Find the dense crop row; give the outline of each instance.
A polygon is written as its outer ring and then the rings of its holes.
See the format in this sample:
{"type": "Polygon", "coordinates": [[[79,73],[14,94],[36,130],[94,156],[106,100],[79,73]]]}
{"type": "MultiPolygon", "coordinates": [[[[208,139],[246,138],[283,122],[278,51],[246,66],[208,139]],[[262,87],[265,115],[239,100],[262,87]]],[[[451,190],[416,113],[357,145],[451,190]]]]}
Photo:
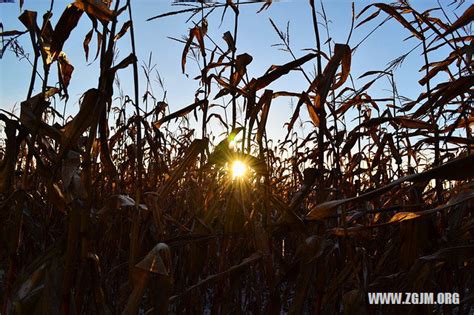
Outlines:
{"type": "MultiPolygon", "coordinates": [[[[188,13],[195,22],[183,44],[181,71],[185,72],[188,58],[195,58],[202,68],[196,79],[201,83],[193,103],[173,113],[147,89],[141,98],[134,33],[131,1],[79,0],[66,7],[55,26],[50,23],[51,14],[24,10],[19,18],[26,30],[2,32],[6,53],[23,54],[20,41],[30,37],[34,54],[28,95],[18,116],[0,112],[6,137],[0,153],[0,220],[1,224],[0,291],[3,314],[117,314],[155,313],[198,314],[208,311],[217,314],[339,313],[358,314],[375,312],[430,312],[467,314],[474,304],[473,182],[474,166],[472,130],[473,52],[472,24],[474,8],[459,1],[435,11],[419,12],[403,0],[393,4],[374,3],[353,15],[351,33],[360,25],[373,23],[375,18],[396,19],[410,37],[415,37],[424,62],[419,83],[424,90],[415,101],[399,96],[393,73],[411,51],[379,70],[368,69],[362,77],[371,81],[361,86],[351,75],[352,50],[349,43],[323,42],[321,34],[327,22],[323,4],[309,0],[315,44],[310,51],[294,53],[286,33],[271,22],[290,60],[284,64],[271,66],[265,74],[250,79],[246,69],[252,66],[252,55],[238,51],[239,8],[252,2],[200,3],[150,19],[188,13]],[[100,74],[97,87],[84,91],[77,114],[60,124],[62,115],[52,107],[51,99],[65,99],[74,69],[62,48],[80,19],[91,19],[93,27],[82,44],[88,58],[90,42],[97,40],[100,74]],[[406,306],[402,309],[368,306],[367,293],[379,291],[408,292],[459,292],[461,306],[406,306]],[[292,98],[298,102],[288,123],[287,139],[276,146],[266,131],[270,109],[275,98],[292,98]],[[217,41],[207,36],[209,14],[232,14],[235,27],[217,41]],[[115,98],[113,81],[129,66],[135,75],[134,96],[115,98]],[[271,86],[295,70],[308,82],[306,91],[274,91],[271,86]],[[371,98],[371,87],[377,80],[390,79],[393,97],[382,99],[371,98]],[[294,129],[301,112],[306,110],[314,127],[304,138],[294,129]],[[208,140],[211,118],[227,126],[227,133],[213,144],[208,140]],[[129,57],[115,61],[114,50],[117,41],[131,40],[129,57]],[[223,98],[230,120],[213,111],[213,100],[223,98]],[[456,20],[450,20],[444,10],[455,10],[458,2],[464,9],[456,20]],[[184,122],[194,114],[200,125],[200,131],[190,130],[184,122]],[[429,54],[438,50],[448,51],[445,60],[431,60],[429,54]],[[345,118],[351,111],[357,118],[357,126],[348,129],[345,118]],[[47,80],[51,71],[58,71],[58,85],[47,80]],[[178,134],[167,127],[178,122],[178,134]],[[42,93],[32,95],[40,85],[42,93]],[[306,71],[314,65],[315,74],[306,71]]],[[[272,1],[266,1],[256,9],[267,10],[272,1]]]]}

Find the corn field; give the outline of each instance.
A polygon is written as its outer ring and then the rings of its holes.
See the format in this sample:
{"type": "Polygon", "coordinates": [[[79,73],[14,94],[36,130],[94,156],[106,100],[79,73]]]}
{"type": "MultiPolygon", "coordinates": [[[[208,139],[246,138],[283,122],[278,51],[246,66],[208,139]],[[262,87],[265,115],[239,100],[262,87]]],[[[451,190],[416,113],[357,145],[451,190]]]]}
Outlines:
{"type": "Polygon", "coordinates": [[[269,19],[278,48],[285,52],[286,64],[264,64],[268,70],[258,76],[248,75],[254,64],[266,62],[239,48],[239,39],[250,34],[239,32],[244,7],[259,15],[280,4],[269,1],[176,1],[176,10],[159,15],[150,8],[149,27],[163,20],[185,15],[191,23],[188,34],[171,40],[181,45],[180,64],[176,64],[176,76],[186,75],[199,86],[189,104],[172,104],[172,112],[165,96],[151,90],[153,70],[147,56],[138,56],[135,35],[143,30],[134,27],[133,0],[77,0],[44,12],[26,10],[29,0],[19,0],[21,29],[1,29],[2,54],[13,54],[20,58],[30,51],[31,76],[22,82],[28,95],[20,96],[19,114],[1,108],[0,171],[0,314],[473,314],[474,306],[474,140],[472,136],[474,76],[473,5],[460,0],[432,3],[432,9],[420,13],[406,0],[390,3],[340,3],[352,10],[346,42],[332,42],[324,1],[304,0],[311,17],[306,29],[315,46],[305,49],[291,46],[289,31],[280,27],[281,21],[269,19]],[[362,26],[375,31],[389,21],[416,46],[395,60],[388,60],[386,69],[368,69],[358,78],[350,73],[359,44],[350,39],[362,26]],[[63,48],[81,19],[90,20],[91,28],[78,45],[99,75],[86,83],[77,108],[66,109],[69,83],[74,82],[74,67],[63,48]],[[368,292],[457,292],[461,298],[458,305],[369,305],[368,292]],[[408,56],[422,60],[417,99],[409,99],[398,89],[395,74],[408,56]],[[272,103],[296,101],[284,127],[285,138],[278,142],[270,134],[272,103]],[[273,88],[290,74],[298,74],[307,87],[303,92],[273,88]],[[211,15],[230,20],[230,30],[222,30],[220,38],[212,38],[207,31],[219,27],[209,22],[211,15]],[[130,96],[117,92],[121,74],[131,72],[133,76],[130,96]],[[383,79],[390,84],[385,98],[374,97],[374,86],[383,79]],[[116,43],[127,43],[126,57],[117,58],[116,43]],[[311,129],[303,134],[299,127],[306,116],[311,129]],[[431,57],[440,51],[445,59],[431,57]],[[199,71],[189,68],[192,60],[199,71]]]}

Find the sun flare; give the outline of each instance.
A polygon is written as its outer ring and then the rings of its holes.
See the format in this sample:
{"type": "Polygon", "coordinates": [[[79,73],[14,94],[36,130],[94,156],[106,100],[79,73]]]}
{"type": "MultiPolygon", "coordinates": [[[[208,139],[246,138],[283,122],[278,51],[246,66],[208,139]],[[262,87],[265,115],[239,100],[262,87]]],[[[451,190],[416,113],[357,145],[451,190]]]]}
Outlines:
{"type": "Polygon", "coordinates": [[[233,179],[240,179],[244,177],[246,173],[247,169],[247,165],[243,162],[239,160],[235,160],[232,164],[231,171],[232,169],[232,175],[233,179]]]}

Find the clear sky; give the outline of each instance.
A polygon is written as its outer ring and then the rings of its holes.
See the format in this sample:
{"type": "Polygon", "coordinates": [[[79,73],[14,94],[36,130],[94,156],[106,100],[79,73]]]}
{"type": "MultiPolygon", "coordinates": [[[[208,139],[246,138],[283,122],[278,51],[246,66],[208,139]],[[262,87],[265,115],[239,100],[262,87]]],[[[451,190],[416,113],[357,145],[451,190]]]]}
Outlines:
{"type": "MultiPolygon", "coordinates": [[[[171,1],[159,0],[133,0],[138,59],[141,65],[153,53],[153,62],[164,80],[169,108],[173,112],[193,102],[198,81],[192,79],[198,75],[198,69],[194,62],[188,59],[187,71],[189,77],[181,73],[181,55],[184,44],[169,40],[168,36],[179,38],[187,34],[192,22],[186,24],[187,14],[177,15],[147,22],[147,18],[184,7],[170,6],[171,1]]],[[[271,46],[281,42],[269,22],[270,17],[285,31],[288,20],[290,24],[290,44],[298,58],[306,54],[305,48],[315,48],[309,3],[304,0],[275,2],[269,9],[257,14],[261,4],[246,5],[241,8],[237,45],[237,54],[248,53],[253,56],[253,61],[248,68],[249,76],[261,76],[273,64],[281,64],[291,61],[291,55],[271,46]]],[[[403,40],[410,35],[397,21],[390,20],[367,39],[353,55],[351,72],[354,78],[369,70],[383,70],[388,62],[408,51],[419,42],[415,39],[403,40]]],[[[82,45],[85,36],[92,26],[90,20],[84,15],[63,49],[75,68],[69,90],[70,98],[66,111],[72,115],[78,111],[78,98],[88,89],[97,86],[98,60],[87,66],[82,45]]],[[[26,97],[32,65],[25,60],[20,60],[8,50],[0,61],[0,108],[19,114],[19,103],[26,97]]],[[[332,42],[345,43],[349,32],[352,12],[350,0],[325,0],[324,4],[327,16],[330,20],[329,31],[332,42]]],[[[423,62],[419,48],[407,58],[403,66],[395,73],[399,94],[415,99],[423,89],[417,82],[423,75],[418,72],[423,62]]],[[[274,138],[282,138],[285,134],[283,124],[288,121],[292,113],[288,98],[280,98],[272,104],[267,132],[274,138]]],[[[209,19],[209,35],[223,47],[227,47],[221,36],[227,31],[232,31],[233,11],[228,10],[223,24],[219,27],[222,9],[218,9],[212,13],[209,19]]],[[[20,14],[18,3],[1,3],[0,8],[0,20],[5,30],[24,30],[17,18],[20,14]]],[[[272,89],[299,92],[307,89],[307,83],[300,73],[295,72],[268,87],[272,89]]],[[[349,45],[353,47],[387,16],[382,12],[376,19],[355,30],[349,45]]],[[[39,19],[49,6],[49,0],[25,0],[24,9],[38,11],[39,19]]],[[[131,79],[132,67],[120,71],[121,85],[125,94],[133,95],[133,85],[131,79]]],[[[391,95],[386,89],[387,79],[374,86],[368,92],[375,97],[387,97],[391,95]]],[[[130,53],[130,37],[126,35],[118,41],[119,60],[130,53]]],[[[55,0],[52,22],[54,26],[69,1],[55,0]]],[[[410,3],[420,11],[439,5],[434,0],[416,0],[410,3]]],[[[32,57],[30,39],[26,33],[20,41],[32,57]]],[[[373,1],[357,1],[355,5],[357,13],[373,1]]],[[[448,5],[451,1],[440,1],[452,20],[456,19],[448,5]]],[[[96,40],[94,37],[90,46],[90,58],[95,56],[96,40]]],[[[444,52],[429,55],[434,61],[446,57],[444,52]]],[[[164,95],[155,82],[153,88],[157,99],[164,95]]],[[[356,87],[362,87],[368,78],[356,81],[356,87]]],[[[456,11],[459,16],[469,4],[465,4],[456,11]]],[[[305,67],[311,74],[314,63],[309,63],[305,67]]],[[[141,79],[140,96],[144,94],[144,81],[141,79]]],[[[321,35],[324,43],[327,38],[324,28],[321,35]]],[[[120,25],[129,18],[123,14],[120,25]]],[[[63,104],[57,105],[62,113],[63,104]]],[[[207,47],[214,48],[208,40],[207,47]]],[[[305,109],[302,117],[307,118],[305,109]]],[[[372,13],[372,8],[364,17],[372,13]]]]}

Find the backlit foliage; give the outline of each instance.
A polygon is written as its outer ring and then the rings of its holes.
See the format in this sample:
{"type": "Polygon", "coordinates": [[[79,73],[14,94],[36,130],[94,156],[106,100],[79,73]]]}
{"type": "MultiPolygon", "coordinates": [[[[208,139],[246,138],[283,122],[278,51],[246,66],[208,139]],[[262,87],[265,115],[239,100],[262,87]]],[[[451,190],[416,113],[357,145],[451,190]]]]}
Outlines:
{"type": "Polygon", "coordinates": [[[370,69],[358,79],[351,76],[354,48],[348,43],[324,42],[327,20],[322,2],[307,1],[312,18],[306,29],[316,42],[310,50],[292,49],[288,34],[271,21],[289,61],[272,66],[259,77],[249,77],[248,71],[256,62],[250,52],[240,52],[238,38],[236,34],[242,6],[255,6],[255,12],[270,9],[272,1],[189,2],[184,9],[149,18],[151,26],[154,20],[186,13],[194,23],[182,43],[182,58],[175,75],[190,72],[188,61],[193,57],[202,68],[194,77],[201,85],[189,105],[170,113],[165,99],[160,100],[149,90],[151,65],[140,66],[140,56],[136,56],[132,12],[131,1],[76,0],[65,8],[56,25],[52,25],[49,12],[22,11],[19,18],[25,29],[2,31],[5,52],[26,55],[19,41],[29,39],[32,44],[32,75],[19,118],[3,111],[0,115],[5,137],[0,152],[0,216],[1,222],[0,280],[1,314],[156,314],[201,314],[207,311],[217,314],[331,314],[335,313],[362,314],[376,310],[366,300],[367,292],[459,292],[461,306],[376,307],[384,313],[429,312],[467,314],[473,308],[474,269],[473,154],[473,49],[472,26],[474,7],[457,1],[434,11],[418,12],[404,0],[392,4],[374,3],[364,8],[354,8],[351,33],[363,24],[379,28],[378,21],[396,20],[407,36],[416,38],[417,48],[389,63],[387,69],[370,69]],[[84,37],[83,47],[87,60],[96,59],[101,70],[97,86],[84,92],[77,113],[67,121],[56,108],[68,97],[68,88],[75,70],[62,48],[80,19],[91,19],[93,27],[84,37]],[[411,52],[424,60],[419,82],[423,90],[415,101],[399,95],[393,74],[411,52]],[[293,116],[288,118],[286,139],[277,145],[267,131],[270,108],[277,97],[296,100],[293,116]],[[231,14],[235,27],[218,39],[208,37],[208,14],[231,14]],[[296,71],[309,83],[304,91],[275,91],[271,84],[296,71]],[[134,95],[117,97],[116,81],[123,71],[134,71],[134,95]],[[371,97],[375,81],[389,79],[392,95],[383,99],[371,97]],[[297,131],[298,121],[306,110],[313,128],[304,137],[297,131]],[[131,40],[127,58],[115,60],[116,42],[131,40]],[[211,142],[210,120],[224,125],[227,132],[211,142]],[[430,53],[441,50],[449,52],[443,60],[432,60],[430,53]],[[215,99],[223,100],[229,117],[216,110],[215,99]],[[348,113],[358,118],[353,129],[345,123],[348,113]],[[140,70],[144,70],[149,82],[137,82],[140,70]],[[200,130],[190,128],[187,120],[197,119],[200,130]],[[50,82],[49,73],[57,71],[60,82],[50,82]],[[445,10],[457,12],[458,18],[448,20],[445,10]],[[179,125],[178,133],[169,130],[171,124],[179,125]],[[97,44],[97,51],[89,51],[90,42],[97,44]]]}

